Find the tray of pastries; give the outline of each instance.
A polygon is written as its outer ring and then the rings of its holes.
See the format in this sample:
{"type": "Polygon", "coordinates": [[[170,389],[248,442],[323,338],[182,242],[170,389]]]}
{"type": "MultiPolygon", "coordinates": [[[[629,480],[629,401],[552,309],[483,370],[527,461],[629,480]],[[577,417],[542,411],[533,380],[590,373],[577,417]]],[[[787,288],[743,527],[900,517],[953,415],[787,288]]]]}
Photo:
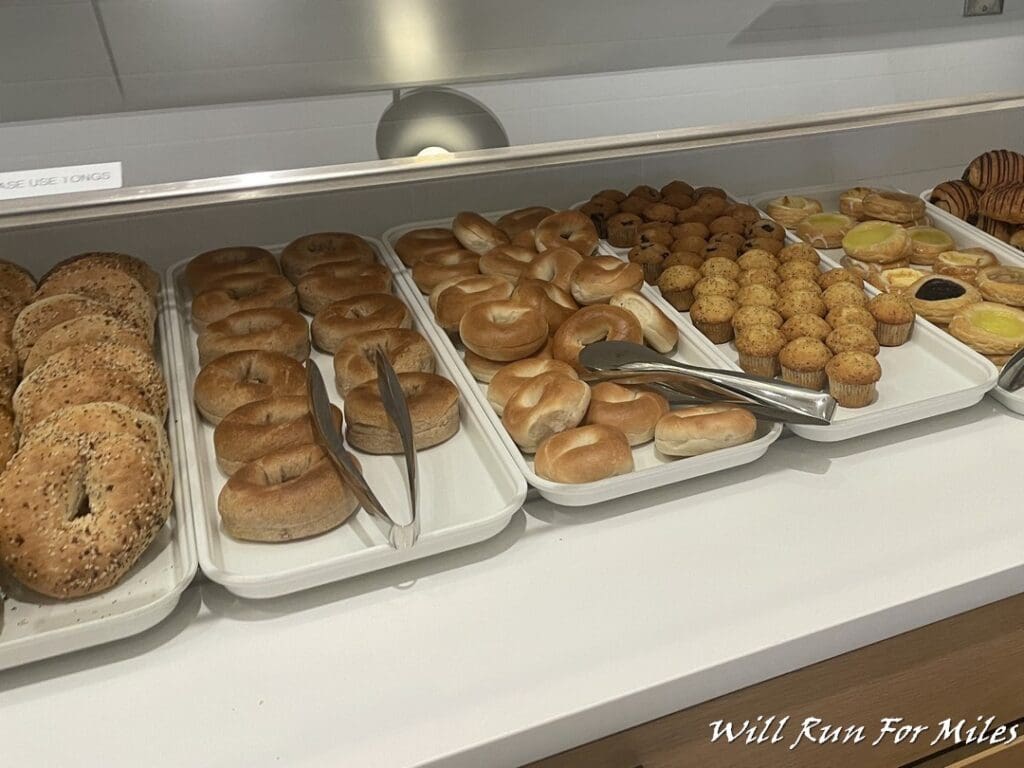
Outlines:
{"type": "Polygon", "coordinates": [[[415,300],[381,263],[382,244],[350,233],[327,232],[303,235],[282,248],[230,247],[211,250],[169,268],[168,279],[173,288],[171,323],[183,373],[174,392],[181,403],[195,509],[195,524],[200,566],[209,577],[242,597],[268,599],[479,542],[502,531],[525,499],[526,486],[473,398],[459,390],[459,378],[426,333],[415,313],[415,300]],[[317,365],[327,383],[336,422],[375,496],[397,522],[412,512],[398,431],[381,402],[374,364],[376,350],[383,350],[397,373],[410,411],[418,459],[420,537],[411,549],[393,550],[380,520],[363,510],[315,440],[307,395],[305,365],[317,365]]]}
{"type": "Polygon", "coordinates": [[[726,363],[713,344],[666,314],[643,284],[642,269],[598,252],[598,233],[589,218],[577,212],[532,207],[500,214],[459,213],[454,219],[405,225],[386,232],[387,260],[399,283],[416,296],[416,314],[446,354],[493,424],[521,473],[544,498],[563,506],[590,505],[751,462],[762,456],[781,431],[779,426],[758,421],[746,410],[721,406],[678,405],[656,393],[606,382],[590,385],[578,357],[585,345],[608,338],[643,343],[679,361],[719,369],[726,363]]]}
{"type": "Polygon", "coordinates": [[[1019,251],[1024,251],[1024,154],[1011,150],[999,149],[986,151],[972,160],[965,169],[960,179],[947,180],[922,193],[921,198],[937,209],[972,226],[993,240],[1007,245],[1019,251]]]}
{"type": "Polygon", "coordinates": [[[63,260],[43,275],[35,275],[22,265],[0,260],[0,670],[141,633],[166,617],[174,609],[197,568],[176,406],[168,394],[167,376],[175,371],[174,357],[158,312],[165,299],[159,276],[138,258],[117,253],[87,253],[63,260]]]}
{"type": "MultiPolygon", "coordinates": [[[[906,298],[919,317],[929,321],[935,332],[952,337],[1001,368],[1015,351],[1024,346],[1024,255],[1009,246],[989,239],[980,230],[909,194],[890,189],[820,187],[801,191],[799,195],[824,207],[827,215],[838,215],[853,221],[852,228],[845,222],[832,240],[817,245],[826,259],[858,272],[879,292],[906,298]]],[[[1007,391],[994,385],[990,394],[1014,412],[1024,412],[1024,393],[1007,391]]],[[[805,220],[789,231],[794,238],[813,237],[805,220]]],[[[786,196],[766,194],[756,200],[765,206],[786,196]]]]}
{"type": "MultiPolygon", "coordinates": [[[[830,390],[840,404],[829,426],[791,426],[792,431],[808,439],[828,442],[849,439],[972,405],[994,385],[995,369],[925,323],[918,323],[908,303],[891,297],[876,299],[877,291],[852,269],[843,269],[791,235],[785,226],[716,187],[694,187],[682,181],[673,181],[658,189],[644,185],[630,191],[602,190],[577,209],[588,213],[603,233],[602,248],[644,268],[646,279],[686,322],[711,339],[730,364],[756,374],[780,376],[793,383],[830,390]]],[[[828,211],[817,200],[793,196],[787,201],[795,217],[828,211]]]]}

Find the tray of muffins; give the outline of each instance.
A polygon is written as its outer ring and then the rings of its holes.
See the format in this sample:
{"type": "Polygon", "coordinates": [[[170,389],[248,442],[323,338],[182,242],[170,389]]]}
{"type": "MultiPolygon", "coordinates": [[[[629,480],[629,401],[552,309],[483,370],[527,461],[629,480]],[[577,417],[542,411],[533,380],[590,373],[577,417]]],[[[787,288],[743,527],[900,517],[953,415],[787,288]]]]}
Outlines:
{"type": "Polygon", "coordinates": [[[722,368],[726,361],[707,340],[663,311],[645,288],[641,268],[598,252],[598,234],[591,221],[579,212],[533,207],[496,214],[459,213],[454,219],[408,224],[384,234],[388,264],[399,282],[417,297],[415,312],[482,407],[523,476],[547,501],[566,506],[591,505],[751,462],[762,456],[781,433],[780,426],[758,421],[747,411],[736,407],[670,402],[658,393],[608,382],[592,382],[578,360],[582,348],[599,340],[619,340],[642,343],[674,359],[705,367],[722,368]]]}
{"type": "MultiPolygon", "coordinates": [[[[920,317],[942,336],[952,337],[1000,368],[1024,343],[1024,256],[1005,244],[993,242],[979,230],[904,192],[888,189],[818,187],[787,196],[804,199],[808,207],[825,209],[792,225],[791,237],[814,240],[824,258],[862,275],[876,292],[905,298],[920,317]],[[817,227],[822,219],[828,223],[823,231],[817,227]]],[[[1024,412],[1024,395],[992,385],[991,395],[1014,412],[1024,412]]],[[[788,195],[765,195],[758,198],[767,211],[770,200],[780,201],[788,195]]]]}
{"type": "Polygon", "coordinates": [[[169,616],[196,572],[197,564],[176,406],[168,394],[167,376],[174,374],[174,355],[158,310],[165,298],[159,276],[136,257],[112,253],[86,253],[64,260],[42,275],[34,275],[24,266],[0,260],[0,655],[0,670],[101,644],[142,632],[169,616]]]}
{"type": "Polygon", "coordinates": [[[683,181],[673,181],[658,189],[643,184],[628,193],[604,189],[582,206],[605,236],[601,248],[644,268],[647,282],[689,323],[713,341],[729,363],[756,375],[779,376],[790,383],[828,390],[840,403],[829,426],[792,425],[791,430],[808,439],[831,442],[848,439],[969,406],[995,385],[993,368],[925,323],[917,323],[909,303],[895,297],[876,298],[877,292],[856,270],[841,268],[751,205],[738,202],[719,187],[693,187],[683,181]]]}
{"type": "Polygon", "coordinates": [[[307,234],[280,248],[232,247],[211,250],[171,267],[167,277],[174,290],[169,312],[183,372],[176,384],[189,454],[200,566],[209,577],[244,598],[271,598],[480,542],[501,532],[524,501],[527,487],[473,399],[458,390],[459,379],[415,316],[415,300],[381,263],[382,244],[350,233],[307,234]],[[318,443],[308,405],[305,365],[316,365],[328,384],[333,418],[373,493],[396,522],[408,522],[412,510],[398,430],[381,401],[374,363],[377,349],[383,351],[397,373],[410,413],[417,452],[419,538],[410,549],[392,549],[382,522],[362,508],[318,443]]]}

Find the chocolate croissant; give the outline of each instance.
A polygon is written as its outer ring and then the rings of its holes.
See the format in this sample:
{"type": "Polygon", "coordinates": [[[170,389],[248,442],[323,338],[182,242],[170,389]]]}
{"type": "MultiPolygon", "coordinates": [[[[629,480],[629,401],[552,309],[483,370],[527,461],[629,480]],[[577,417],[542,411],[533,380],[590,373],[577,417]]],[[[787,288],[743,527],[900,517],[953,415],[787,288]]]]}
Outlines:
{"type": "MultiPolygon", "coordinates": [[[[979,212],[987,218],[1014,224],[1024,224],[1024,183],[1015,183],[987,191],[979,198],[979,212]]],[[[1011,232],[1007,232],[1008,239],[1011,232]]]]}
{"type": "Polygon", "coordinates": [[[959,180],[954,180],[940,183],[933,189],[929,199],[931,203],[962,220],[969,221],[975,219],[977,215],[978,195],[975,189],[965,181],[959,180]]]}
{"type": "Polygon", "coordinates": [[[962,178],[978,191],[985,191],[1008,183],[1019,182],[1024,182],[1024,155],[1010,150],[1003,149],[989,151],[980,155],[971,162],[965,170],[962,178]]]}
{"type": "Polygon", "coordinates": [[[983,216],[979,216],[976,226],[980,229],[999,240],[1003,242],[1008,242],[1012,232],[1013,226],[1004,222],[983,216]]]}

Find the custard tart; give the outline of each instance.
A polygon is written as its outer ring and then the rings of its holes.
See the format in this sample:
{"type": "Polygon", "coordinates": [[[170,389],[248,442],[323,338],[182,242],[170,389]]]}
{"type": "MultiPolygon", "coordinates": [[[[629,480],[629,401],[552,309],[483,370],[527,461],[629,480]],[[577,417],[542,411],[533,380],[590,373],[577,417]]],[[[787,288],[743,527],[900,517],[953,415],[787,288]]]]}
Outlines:
{"type": "Polygon", "coordinates": [[[917,269],[907,267],[905,268],[887,269],[880,272],[878,276],[878,282],[874,285],[886,293],[899,294],[905,294],[919,280],[924,277],[925,273],[917,269]]]}
{"type": "Polygon", "coordinates": [[[934,264],[939,254],[956,249],[956,243],[950,235],[939,229],[927,226],[915,226],[906,230],[911,242],[911,249],[910,260],[912,264],[925,265],[930,265],[934,264]]]}
{"type": "Polygon", "coordinates": [[[979,271],[983,268],[998,265],[998,261],[994,255],[983,249],[967,249],[963,251],[952,250],[944,252],[938,255],[933,266],[934,271],[939,274],[955,277],[971,283],[975,282],[979,271]]]}
{"type": "Polygon", "coordinates": [[[809,215],[822,212],[822,207],[820,202],[812,198],[786,195],[772,200],[766,205],[766,210],[770,217],[788,228],[792,228],[809,215]]]}
{"type": "Polygon", "coordinates": [[[968,306],[982,301],[982,296],[978,289],[966,282],[949,276],[931,275],[923,278],[912,286],[907,296],[914,311],[923,318],[940,325],[947,326],[956,314],[968,306]]]}
{"type": "Polygon", "coordinates": [[[891,222],[879,221],[867,221],[853,227],[842,240],[842,246],[847,255],[859,261],[880,264],[888,264],[906,259],[911,251],[911,241],[907,230],[891,222]]]}
{"type": "Polygon", "coordinates": [[[981,354],[993,356],[1011,355],[1019,349],[1024,348],[1024,310],[991,302],[981,302],[968,306],[953,317],[949,325],[949,333],[981,354]]]}
{"type": "Polygon", "coordinates": [[[843,238],[857,223],[854,219],[846,215],[837,213],[817,213],[808,216],[798,223],[795,229],[796,234],[804,241],[818,248],[830,249],[839,248],[842,244],[843,238]]]}
{"type": "Polygon", "coordinates": [[[981,294],[986,300],[1018,307],[1024,307],[1024,268],[1004,265],[981,268],[976,277],[976,284],[981,294]]]}

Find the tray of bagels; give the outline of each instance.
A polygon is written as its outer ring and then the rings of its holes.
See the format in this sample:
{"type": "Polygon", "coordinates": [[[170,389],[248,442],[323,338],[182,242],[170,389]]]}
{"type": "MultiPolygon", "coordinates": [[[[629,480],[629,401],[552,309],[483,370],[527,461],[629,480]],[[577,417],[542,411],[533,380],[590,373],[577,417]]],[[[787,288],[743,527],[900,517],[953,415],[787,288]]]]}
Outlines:
{"type": "Polygon", "coordinates": [[[177,381],[196,504],[196,537],[201,568],[213,581],[246,598],[268,598],[328,583],[479,542],[503,530],[526,497],[526,485],[474,400],[460,390],[456,373],[415,314],[415,299],[381,262],[381,243],[346,232],[305,234],[282,248],[228,247],[205,252],[171,267],[173,331],[185,374],[177,381]],[[329,387],[333,418],[372,492],[397,522],[411,515],[402,445],[394,421],[384,407],[376,382],[375,351],[382,350],[396,371],[411,417],[417,454],[420,535],[414,547],[400,550],[390,547],[386,527],[360,507],[355,493],[339,476],[313,431],[304,365],[317,365],[329,387]]]}
{"type": "MultiPolygon", "coordinates": [[[[829,252],[810,246],[754,205],[742,204],[719,187],[695,187],[678,179],[658,188],[643,184],[627,192],[612,189],[600,191],[576,208],[590,217],[602,236],[602,250],[642,267],[648,285],[674,309],[681,320],[708,338],[729,364],[759,376],[778,376],[791,383],[830,391],[839,405],[828,426],[789,425],[793,432],[815,441],[840,441],[967,407],[979,401],[995,384],[997,371],[991,364],[915,315],[908,301],[895,294],[881,296],[860,271],[841,267],[829,252]]],[[[765,201],[782,195],[764,195],[765,201]]]]}
{"type": "Polygon", "coordinates": [[[597,231],[586,215],[536,206],[499,214],[460,213],[452,219],[408,224],[385,232],[386,258],[399,283],[416,296],[415,313],[460,376],[465,390],[478,402],[521,473],[543,498],[561,506],[591,505],[750,462],[762,456],[781,432],[780,426],[756,420],[748,410],[724,405],[674,407],[658,393],[607,382],[591,385],[578,359],[582,348],[601,339],[643,343],[676,360],[711,368],[727,366],[725,358],[701,335],[669,316],[645,288],[640,269],[599,253],[597,231]]]}
{"type": "Polygon", "coordinates": [[[165,299],[159,276],[139,259],[122,253],[87,253],[61,261],[45,273],[33,273],[28,265],[0,260],[0,652],[0,670],[123,638],[146,630],[169,615],[197,570],[176,405],[168,394],[167,376],[174,372],[174,358],[160,310],[165,299]]]}
{"type": "MultiPolygon", "coordinates": [[[[788,196],[804,199],[811,208],[822,206],[823,212],[793,225],[792,238],[824,236],[808,230],[822,220],[833,222],[838,227],[818,243],[823,257],[863,276],[875,292],[904,298],[937,336],[987,359],[997,372],[1024,343],[1024,259],[1012,247],[990,241],[978,229],[944,215],[918,197],[891,189],[816,187],[788,196]]],[[[1006,391],[993,383],[991,395],[1013,411],[1024,409],[1024,394],[1006,391]]],[[[764,206],[787,195],[769,194],[756,199],[764,206]]]]}

